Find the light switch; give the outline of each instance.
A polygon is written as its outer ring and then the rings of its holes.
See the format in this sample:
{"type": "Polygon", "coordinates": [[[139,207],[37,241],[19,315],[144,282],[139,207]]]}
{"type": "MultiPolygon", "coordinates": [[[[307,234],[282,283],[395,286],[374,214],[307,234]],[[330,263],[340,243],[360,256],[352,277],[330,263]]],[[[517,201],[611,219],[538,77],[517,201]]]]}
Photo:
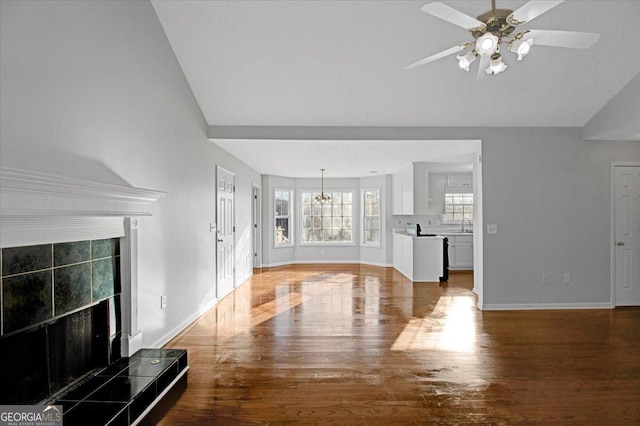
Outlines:
{"type": "Polygon", "coordinates": [[[497,234],[498,230],[497,229],[497,224],[488,224],[487,227],[487,234],[497,234]]]}

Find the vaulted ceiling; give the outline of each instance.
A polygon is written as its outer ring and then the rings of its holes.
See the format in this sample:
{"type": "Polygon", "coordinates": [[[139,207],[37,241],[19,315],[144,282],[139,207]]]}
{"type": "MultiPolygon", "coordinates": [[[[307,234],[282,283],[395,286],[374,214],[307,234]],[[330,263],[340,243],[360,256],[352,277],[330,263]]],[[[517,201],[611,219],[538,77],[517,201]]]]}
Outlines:
{"type": "MultiPolygon", "coordinates": [[[[337,126],[492,127],[582,127],[628,82],[640,71],[640,57],[637,53],[640,36],[640,2],[635,0],[617,1],[585,1],[567,0],[536,19],[524,28],[594,32],[601,34],[599,41],[588,50],[535,46],[522,62],[509,52],[503,54],[509,67],[503,74],[476,79],[477,61],[468,73],[459,69],[454,55],[412,70],[402,69],[408,64],[470,39],[468,31],[421,11],[426,1],[184,1],[153,0],[153,5],[208,124],[212,126],[337,126]]],[[[477,16],[492,8],[489,0],[443,2],[469,15],[477,16]]],[[[497,1],[497,7],[515,10],[527,1],[497,1]]]]}

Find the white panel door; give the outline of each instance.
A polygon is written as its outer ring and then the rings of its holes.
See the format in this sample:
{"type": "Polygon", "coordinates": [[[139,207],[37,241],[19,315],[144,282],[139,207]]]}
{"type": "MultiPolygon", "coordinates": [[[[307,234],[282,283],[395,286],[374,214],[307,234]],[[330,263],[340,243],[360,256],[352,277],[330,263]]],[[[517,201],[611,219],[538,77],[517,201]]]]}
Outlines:
{"type": "Polygon", "coordinates": [[[253,268],[262,268],[261,231],[261,188],[255,186],[253,187],[252,202],[252,212],[253,234],[253,268]]]}
{"type": "Polygon", "coordinates": [[[640,305],[640,167],[615,167],[614,176],[615,198],[614,203],[615,225],[615,302],[616,306],[635,306],[640,305]]]}
{"type": "Polygon", "coordinates": [[[234,174],[218,166],[217,169],[217,286],[216,297],[220,299],[230,293],[234,287],[234,196],[234,174]]]}

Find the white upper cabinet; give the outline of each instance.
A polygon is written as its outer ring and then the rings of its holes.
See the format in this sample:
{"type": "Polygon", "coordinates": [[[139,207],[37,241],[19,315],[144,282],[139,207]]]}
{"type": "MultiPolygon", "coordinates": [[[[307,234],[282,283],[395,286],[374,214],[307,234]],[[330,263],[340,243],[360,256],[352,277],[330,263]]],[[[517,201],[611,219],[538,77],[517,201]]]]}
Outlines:
{"type": "Polygon", "coordinates": [[[393,203],[392,210],[392,214],[397,215],[410,215],[427,214],[429,211],[429,182],[428,165],[425,163],[412,163],[392,175],[392,187],[393,191],[392,198],[393,203]]]}
{"type": "Polygon", "coordinates": [[[429,213],[434,214],[443,214],[445,210],[444,199],[446,179],[446,175],[429,175],[429,213]]]}
{"type": "Polygon", "coordinates": [[[472,174],[468,173],[463,174],[447,175],[447,182],[446,186],[452,188],[467,188],[472,189],[472,174]]]}

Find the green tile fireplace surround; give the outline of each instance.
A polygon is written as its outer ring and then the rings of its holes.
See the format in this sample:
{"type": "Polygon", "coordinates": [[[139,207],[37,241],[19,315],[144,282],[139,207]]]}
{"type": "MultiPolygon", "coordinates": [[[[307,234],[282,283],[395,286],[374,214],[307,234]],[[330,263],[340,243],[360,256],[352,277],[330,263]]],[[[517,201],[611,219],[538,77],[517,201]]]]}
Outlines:
{"type": "Polygon", "coordinates": [[[2,336],[24,329],[86,307],[92,304],[119,294],[121,285],[119,273],[120,253],[119,238],[9,248],[5,248],[1,250],[2,328],[1,332],[2,336]]]}
{"type": "Polygon", "coordinates": [[[1,313],[0,342],[0,373],[4,383],[0,390],[0,404],[33,403],[48,397],[93,369],[103,367],[120,358],[122,332],[121,313],[120,238],[105,239],[7,248],[0,249],[0,309],[1,313]]]}

